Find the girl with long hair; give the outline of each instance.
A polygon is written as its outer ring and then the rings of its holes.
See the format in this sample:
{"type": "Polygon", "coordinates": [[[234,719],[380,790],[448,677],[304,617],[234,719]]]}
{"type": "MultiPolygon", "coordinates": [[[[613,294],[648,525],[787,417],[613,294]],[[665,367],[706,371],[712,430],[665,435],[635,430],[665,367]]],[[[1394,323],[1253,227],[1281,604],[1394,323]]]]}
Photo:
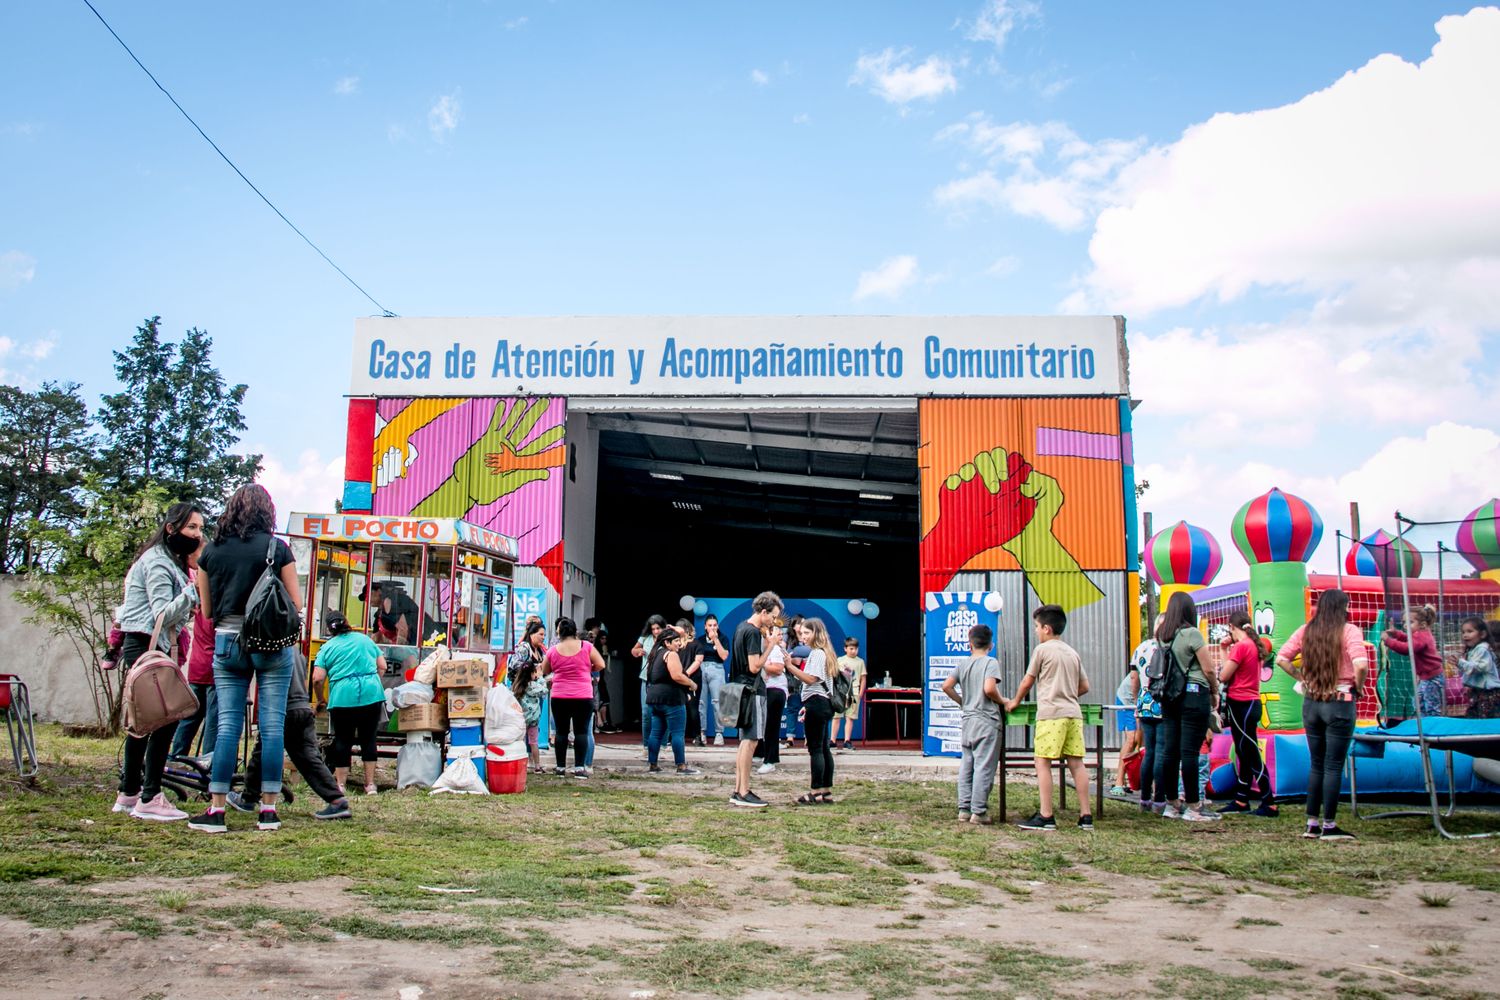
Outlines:
{"type": "Polygon", "coordinates": [[[1382,637],[1383,644],[1394,652],[1410,657],[1417,680],[1417,697],[1419,709],[1423,717],[1435,717],[1443,715],[1446,691],[1442,660],[1437,649],[1432,630],[1437,618],[1436,610],[1431,604],[1411,609],[1410,631],[1392,628],[1386,630],[1382,637]]]}
{"type": "Polygon", "coordinates": [[[1461,622],[1461,639],[1464,649],[1463,655],[1453,658],[1469,699],[1467,714],[1469,718],[1500,718],[1500,626],[1478,617],[1468,617],[1461,622]]]}
{"type": "Polygon", "coordinates": [[[643,624],[639,638],[631,651],[631,655],[640,658],[641,665],[639,675],[641,687],[642,735],[642,744],[644,748],[648,741],[650,727],[646,709],[647,677],[651,655],[658,637],[666,625],[664,617],[658,614],[652,614],[643,624]]]}
{"type": "Polygon", "coordinates": [[[1246,610],[1237,610],[1230,615],[1229,634],[1224,640],[1225,656],[1219,679],[1225,684],[1226,713],[1234,747],[1235,757],[1236,791],[1232,801],[1218,811],[1222,814],[1253,812],[1248,802],[1258,786],[1261,797],[1260,805],[1253,810],[1254,815],[1268,818],[1279,815],[1268,774],[1263,762],[1258,741],[1258,724],[1262,710],[1259,693],[1262,662],[1270,652],[1270,642],[1257,634],[1246,610]]]}
{"type": "Polygon", "coordinates": [[[542,705],[548,694],[547,680],[540,675],[541,660],[545,655],[545,628],[539,620],[527,625],[521,642],[509,662],[509,670],[511,689],[521,706],[526,726],[526,739],[530,761],[529,768],[532,773],[540,773],[543,769],[540,758],[539,741],[539,728],[542,705]]]}
{"type": "Polygon", "coordinates": [[[786,630],[773,626],[767,633],[765,647],[766,660],[762,672],[766,687],[767,708],[765,735],[757,744],[754,756],[763,761],[755,773],[764,775],[775,771],[781,760],[781,736],[784,714],[788,698],[789,681],[786,666],[788,658],[786,630]]]}
{"type": "Polygon", "coordinates": [[[275,509],[268,491],[256,484],[247,484],[233,493],[217,525],[216,538],[201,554],[196,584],[202,611],[213,622],[215,649],[213,672],[218,705],[218,736],[214,751],[209,790],[212,801],[203,814],[189,822],[191,828],[212,834],[225,832],[225,806],[238,761],[238,752],[251,682],[255,682],[262,753],[262,783],[257,829],[269,831],[281,827],[276,805],[282,783],[286,702],[295,660],[291,647],[269,652],[249,651],[241,647],[240,634],[250,593],[268,565],[284,585],[294,607],[300,612],[302,605],[294,557],[286,543],[274,537],[275,509]]]}
{"type": "Polygon", "coordinates": [[[605,666],[602,656],[590,643],[580,639],[575,621],[564,616],[556,622],[557,641],[545,654],[541,668],[543,676],[553,676],[550,705],[555,727],[554,742],[556,764],[554,774],[567,775],[566,761],[570,730],[573,735],[575,766],[571,774],[579,779],[588,777],[586,758],[593,707],[592,674],[603,670],[605,666]]]}
{"type": "Polygon", "coordinates": [[[810,790],[796,800],[799,805],[829,804],[833,802],[831,792],[834,775],[834,756],[830,745],[833,711],[829,696],[833,673],[838,669],[836,653],[825,624],[819,618],[806,618],[802,624],[808,641],[809,653],[800,668],[788,659],[786,671],[802,683],[801,693],[807,749],[810,757],[811,771],[810,790]]]}
{"type": "Polygon", "coordinates": [[[1208,730],[1210,714],[1217,711],[1219,698],[1218,679],[1202,634],[1197,625],[1198,618],[1195,604],[1187,593],[1179,592],[1172,595],[1154,636],[1186,674],[1186,687],[1180,699],[1159,702],[1162,720],[1157,736],[1157,750],[1153,780],[1160,813],[1164,818],[1200,822],[1220,819],[1219,814],[1203,809],[1201,801],[1200,770],[1201,748],[1208,730]],[[1182,798],[1178,798],[1179,776],[1182,788],[1182,798]]]}
{"type": "MultiPolygon", "coordinates": [[[[166,511],[160,526],[140,550],[126,577],[123,602],[115,614],[122,636],[117,669],[124,675],[149,648],[160,618],[156,647],[169,653],[177,648],[177,632],[191,620],[199,600],[189,578],[189,558],[201,547],[204,521],[201,511],[191,503],[177,503],[166,511]]],[[[112,812],[127,813],[138,820],[165,821],[187,819],[187,814],[169,804],[160,790],[162,775],[178,724],[172,722],[142,737],[126,735],[121,775],[112,812]]]]}
{"type": "Polygon", "coordinates": [[[1348,595],[1334,588],[1321,594],[1312,620],[1296,629],[1277,653],[1276,664],[1301,682],[1303,689],[1303,720],[1310,760],[1307,787],[1307,828],[1303,836],[1310,839],[1353,840],[1353,835],[1337,827],[1336,816],[1343,769],[1355,725],[1357,701],[1363,693],[1368,660],[1361,631],[1348,621],[1348,595]]]}

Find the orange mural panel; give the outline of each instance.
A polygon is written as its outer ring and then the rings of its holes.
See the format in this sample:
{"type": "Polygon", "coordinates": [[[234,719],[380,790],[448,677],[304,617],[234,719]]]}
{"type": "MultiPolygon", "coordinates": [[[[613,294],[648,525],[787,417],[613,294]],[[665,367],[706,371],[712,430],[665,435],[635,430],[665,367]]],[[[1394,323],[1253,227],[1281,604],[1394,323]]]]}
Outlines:
{"type": "Polygon", "coordinates": [[[1058,603],[1082,606],[1097,598],[1097,589],[1083,577],[1082,570],[1123,570],[1128,566],[1118,400],[1111,398],[925,399],[920,402],[920,471],[923,579],[945,578],[963,570],[1024,570],[1035,588],[1040,579],[1071,581],[1058,587],[1058,603]]]}

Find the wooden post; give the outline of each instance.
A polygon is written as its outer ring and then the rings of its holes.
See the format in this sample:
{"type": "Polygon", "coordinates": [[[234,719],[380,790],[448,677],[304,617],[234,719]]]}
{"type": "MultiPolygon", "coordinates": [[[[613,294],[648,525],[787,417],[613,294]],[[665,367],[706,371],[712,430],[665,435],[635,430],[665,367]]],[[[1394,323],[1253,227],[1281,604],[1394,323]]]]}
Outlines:
{"type": "Polygon", "coordinates": [[[1359,510],[1357,502],[1350,502],[1349,507],[1349,512],[1351,529],[1353,540],[1353,545],[1357,545],[1362,537],[1360,523],[1359,510]]]}
{"type": "MultiPolygon", "coordinates": [[[[1147,600],[1146,607],[1146,619],[1148,630],[1151,623],[1155,622],[1158,612],[1158,594],[1154,583],[1142,566],[1142,578],[1145,583],[1147,600]]],[[[1152,535],[1153,517],[1150,512],[1146,512],[1142,515],[1143,521],[1143,545],[1150,540],[1152,535]]]]}

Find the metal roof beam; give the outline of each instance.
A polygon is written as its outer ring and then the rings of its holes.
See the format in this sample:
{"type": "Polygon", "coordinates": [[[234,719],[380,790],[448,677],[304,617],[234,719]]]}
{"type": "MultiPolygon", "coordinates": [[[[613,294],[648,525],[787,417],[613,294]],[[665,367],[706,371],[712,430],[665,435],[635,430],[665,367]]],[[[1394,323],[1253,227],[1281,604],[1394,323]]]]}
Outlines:
{"type": "Polygon", "coordinates": [[[842,438],[810,437],[800,435],[660,423],[653,421],[592,414],[590,418],[590,426],[601,431],[612,431],[650,436],[684,439],[696,442],[709,441],[748,447],[770,447],[782,449],[901,459],[916,460],[917,446],[842,438]]]}
{"type": "Polygon", "coordinates": [[[919,492],[916,484],[802,475],[671,462],[646,460],[607,454],[604,461],[612,466],[650,472],[670,473],[687,477],[698,477],[808,487],[815,487],[853,492],[865,491],[886,493],[894,495],[915,495],[919,492]]]}

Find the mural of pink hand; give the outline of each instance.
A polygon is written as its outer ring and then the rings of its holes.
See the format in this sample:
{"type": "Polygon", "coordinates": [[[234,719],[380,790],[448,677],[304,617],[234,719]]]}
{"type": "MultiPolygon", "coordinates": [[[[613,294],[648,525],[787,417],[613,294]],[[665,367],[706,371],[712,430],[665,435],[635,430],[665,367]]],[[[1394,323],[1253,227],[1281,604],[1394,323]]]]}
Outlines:
{"type": "Polygon", "coordinates": [[[920,545],[923,566],[955,572],[980,553],[1009,542],[1024,530],[1035,514],[1037,500],[1023,493],[1022,486],[1032,473],[1032,467],[1020,454],[998,447],[979,454],[948,477],[939,491],[937,520],[920,545]]]}

